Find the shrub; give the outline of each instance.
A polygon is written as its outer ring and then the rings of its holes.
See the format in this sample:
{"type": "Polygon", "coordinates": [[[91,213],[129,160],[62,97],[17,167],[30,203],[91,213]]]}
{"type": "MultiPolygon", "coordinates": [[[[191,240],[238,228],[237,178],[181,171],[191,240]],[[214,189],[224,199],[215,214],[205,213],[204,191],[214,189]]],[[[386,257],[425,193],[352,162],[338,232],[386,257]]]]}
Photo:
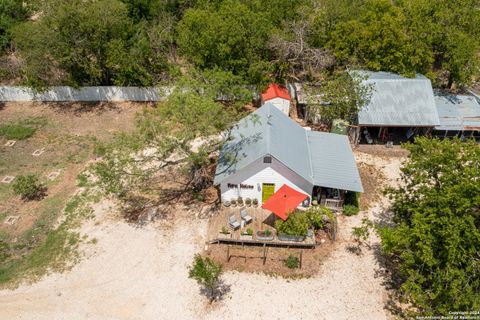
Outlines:
{"type": "Polygon", "coordinates": [[[268,237],[269,236],[271,235],[271,231],[267,229],[263,231],[264,236],[268,237]]]}
{"type": "Polygon", "coordinates": [[[246,231],[247,235],[251,235],[249,236],[253,235],[253,229],[249,228],[248,227],[246,231]]]}
{"type": "Polygon", "coordinates": [[[87,186],[88,182],[88,178],[86,174],[82,173],[77,176],[77,186],[79,187],[83,187],[87,186]]]}
{"type": "Polygon", "coordinates": [[[285,264],[288,268],[293,269],[298,268],[300,263],[299,258],[295,256],[291,255],[285,260],[285,264]]]}
{"type": "Polygon", "coordinates": [[[252,203],[255,207],[256,206],[258,205],[258,199],[254,198],[252,201],[252,203]]]}
{"type": "Polygon", "coordinates": [[[2,136],[6,138],[7,139],[22,140],[26,139],[30,137],[35,133],[36,130],[37,129],[29,126],[26,126],[20,123],[15,123],[17,124],[7,124],[0,126],[0,136],[2,136]]]}
{"type": "Polygon", "coordinates": [[[246,198],[245,203],[248,207],[249,206],[252,204],[252,200],[250,198],[246,198]]]}
{"type": "Polygon", "coordinates": [[[310,224],[305,213],[301,212],[294,212],[296,213],[291,213],[288,217],[286,221],[278,220],[276,221],[275,226],[278,233],[281,234],[297,236],[306,236],[309,228],[310,224]]]}
{"type": "Polygon", "coordinates": [[[344,215],[348,216],[352,216],[358,214],[359,210],[359,208],[353,205],[344,205],[343,207],[343,211],[344,215]]]}
{"type": "Polygon", "coordinates": [[[228,228],[224,226],[223,225],[221,232],[223,234],[229,234],[230,232],[228,228]]]}
{"type": "Polygon", "coordinates": [[[193,264],[189,271],[189,277],[194,279],[202,286],[207,290],[207,295],[212,302],[215,298],[215,292],[219,285],[220,281],[220,277],[223,272],[222,266],[214,261],[207,257],[203,258],[200,254],[195,255],[193,264]]]}
{"type": "Polygon", "coordinates": [[[351,205],[356,207],[359,208],[359,193],[350,191],[345,194],[345,200],[344,204],[347,205],[351,205]]]}
{"type": "Polygon", "coordinates": [[[324,207],[311,207],[306,212],[307,217],[312,227],[316,229],[322,229],[324,226],[327,219],[327,217],[329,221],[332,216],[333,216],[333,212],[328,208],[324,207]]]}
{"type": "Polygon", "coordinates": [[[244,202],[242,197],[238,197],[237,202],[239,206],[243,206],[244,202]]]}
{"type": "Polygon", "coordinates": [[[46,188],[38,179],[35,175],[29,175],[25,176],[18,176],[15,180],[13,185],[13,189],[15,193],[22,196],[22,198],[28,200],[39,199],[45,195],[46,188]]]}
{"type": "Polygon", "coordinates": [[[16,140],[22,140],[26,139],[30,137],[35,133],[37,129],[45,124],[45,120],[41,118],[32,118],[30,119],[26,119],[21,121],[0,125],[0,135],[7,139],[16,140]]]}
{"type": "Polygon", "coordinates": [[[236,206],[237,202],[235,199],[232,199],[230,202],[230,203],[232,206],[236,206]]]}

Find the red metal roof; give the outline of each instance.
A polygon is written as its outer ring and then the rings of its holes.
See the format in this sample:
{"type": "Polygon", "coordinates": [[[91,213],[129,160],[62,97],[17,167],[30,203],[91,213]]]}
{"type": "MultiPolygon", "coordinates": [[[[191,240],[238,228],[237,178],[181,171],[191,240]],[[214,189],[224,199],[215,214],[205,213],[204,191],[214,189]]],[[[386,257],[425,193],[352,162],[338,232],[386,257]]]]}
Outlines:
{"type": "Polygon", "coordinates": [[[271,83],[268,87],[267,90],[262,93],[262,97],[263,101],[267,101],[276,98],[282,98],[288,100],[292,99],[291,98],[286,87],[285,86],[281,86],[275,83],[271,83]]]}
{"type": "Polygon", "coordinates": [[[295,210],[296,207],[306,199],[309,197],[306,194],[299,192],[284,184],[281,188],[270,197],[261,207],[273,212],[278,217],[285,221],[290,213],[295,210]]]}

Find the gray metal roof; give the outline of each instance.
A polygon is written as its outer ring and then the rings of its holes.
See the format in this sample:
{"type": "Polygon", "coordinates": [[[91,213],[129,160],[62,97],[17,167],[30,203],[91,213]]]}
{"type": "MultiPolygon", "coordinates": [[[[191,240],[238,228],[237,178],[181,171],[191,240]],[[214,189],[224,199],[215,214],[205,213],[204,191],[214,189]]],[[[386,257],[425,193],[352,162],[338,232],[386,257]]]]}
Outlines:
{"type": "Polygon", "coordinates": [[[358,117],[359,125],[382,126],[400,126],[404,127],[413,126],[417,126],[428,127],[438,125],[439,121],[430,80],[422,75],[417,74],[415,78],[406,78],[396,74],[384,72],[360,71],[354,71],[350,74],[357,74],[367,79],[362,81],[365,85],[369,85],[372,89],[372,94],[369,103],[359,112],[358,117]]]}
{"type": "Polygon", "coordinates": [[[436,126],[434,130],[450,130],[454,131],[471,130],[480,130],[480,105],[474,96],[462,95],[436,95],[435,100],[440,120],[440,125],[436,126]]]}
{"type": "Polygon", "coordinates": [[[352,150],[347,136],[331,133],[307,131],[307,137],[309,145],[312,165],[313,177],[313,184],[328,187],[359,192],[363,192],[363,188],[352,150]]]}
{"type": "Polygon", "coordinates": [[[334,134],[311,132],[306,130],[275,107],[271,103],[267,103],[240,121],[231,131],[231,137],[222,148],[217,165],[214,183],[219,184],[230,175],[234,174],[265,155],[269,154],[302,177],[313,184],[322,186],[355,191],[363,191],[351,148],[347,137],[334,134]],[[329,168],[338,172],[332,172],[328,176],[324,168],[329,168]],[[353,174],[350,180],[343,175],[353,174]],[[359,182],[349,183],[357,178],[359,182]],[[325,185],[322,181],[323,178],[327,180],[325,185]],[[338,182],[334,179],[338,175],[338,182]]]}

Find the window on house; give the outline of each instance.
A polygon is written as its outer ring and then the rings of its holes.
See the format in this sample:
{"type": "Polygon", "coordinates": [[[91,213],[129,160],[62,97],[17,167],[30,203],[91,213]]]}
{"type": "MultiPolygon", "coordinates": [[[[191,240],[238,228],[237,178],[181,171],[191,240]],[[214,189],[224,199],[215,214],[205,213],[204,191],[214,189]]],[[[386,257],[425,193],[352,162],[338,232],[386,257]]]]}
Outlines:
{"type": "Polygon", "coordinates": [[[263,162],[266,163],[272,163],[272,158],[270,156],[266,156],[265,158],[264,156],[263,162]]]}

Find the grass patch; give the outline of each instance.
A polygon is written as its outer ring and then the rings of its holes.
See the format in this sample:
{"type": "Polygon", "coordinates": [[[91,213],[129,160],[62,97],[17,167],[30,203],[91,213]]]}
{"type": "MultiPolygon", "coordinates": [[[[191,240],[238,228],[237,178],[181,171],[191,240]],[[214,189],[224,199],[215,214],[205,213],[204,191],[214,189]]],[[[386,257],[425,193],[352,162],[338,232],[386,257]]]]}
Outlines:
{"type": "Polygon", "coordinates": [[[42,118],[30,118],[22,120],[13,123],[9,123],[0,125],[0,135],[7,139],[14,140],[24,140],[32,136],[38,129],[46,124],[46,120],[42,118]]]}
{"type": "Polygon", "coordinates": [[[42,210],[39,217],[34,226],[22,235],[19,242],[14,245],[4,243],[2,247],[4,259],[0,261],[0,287],[10,287],[18,285],[21,281],[34,281],[51,271],[62,271],[69,268],[78,258],[77,248],[81,240],[79,234],[73,230],[80,225],[83,219],[90,217],[93,211],[89,206],[91,196],[86,190],[84,193],[74,196],[64,208],[65,217],[55,229],[51,227],[62,210],[63,204],[61,197],[52,198],[42,210]]]}

